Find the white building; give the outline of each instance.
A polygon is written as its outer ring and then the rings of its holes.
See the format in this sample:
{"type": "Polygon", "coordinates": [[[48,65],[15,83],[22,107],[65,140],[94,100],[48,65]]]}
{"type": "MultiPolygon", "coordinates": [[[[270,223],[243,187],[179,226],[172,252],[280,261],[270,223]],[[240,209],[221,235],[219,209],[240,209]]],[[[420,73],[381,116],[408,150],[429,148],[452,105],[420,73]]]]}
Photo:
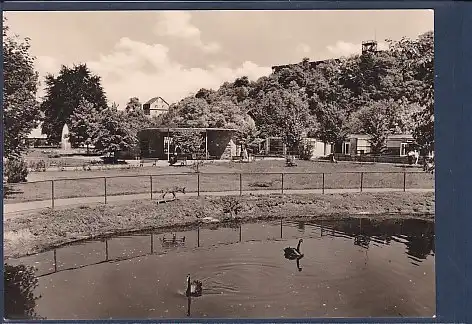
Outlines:
{"type": "Polygon", "coordinates": [[[169,104],[161,97],[154,97],[146,102],[143,106],[143,110],[145,115],[152,117],[161,115],[169,110],[169,104]]]}

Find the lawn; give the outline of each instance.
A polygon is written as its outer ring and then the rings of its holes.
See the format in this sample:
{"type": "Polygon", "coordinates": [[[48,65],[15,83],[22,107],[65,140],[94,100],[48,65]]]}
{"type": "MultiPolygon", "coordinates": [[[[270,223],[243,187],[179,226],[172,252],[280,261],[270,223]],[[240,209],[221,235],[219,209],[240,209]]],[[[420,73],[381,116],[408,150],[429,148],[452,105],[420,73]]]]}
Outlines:
{"type": "Polygon", "coordinates": [[[207,163],[200,168],[201,174],[194,173],[190,167],[144,167],[138,168],[85,171],[58,171],[31,173],[28,177],[29,183],[11,185],[9,194],[3,203],[10,203],[51,199],[52,191],[52,180],[54,180],[54,197],[58,199],[76,197],[101,196],[105,195],[105,180],[107,195],[115,195],[145,193],[151,193],[151,182],[153,194],[171,186],[185,186],[187,192],[197,192],[199,183],[200,191],[239,191],[241,184],[242,190],[281,189],[283,184],[283,189],[321,189],[324,183],[324,189],[351,189],[360,188],[362,178],[362,188],[403,188],[404,180],[407,189],[417,188],[430,189],[434,188],[434,176],[430,174],[421,172],[419,168],[409,168],[387,164],[362,164],[342,162],[336,164],[323,162],[297,161],[298,165],[294,167],[286,167],[283,160],[263,160],[249,163],[221,162],[207,163]],[[402,172],[407,172],[405,180],[402,172]]]}

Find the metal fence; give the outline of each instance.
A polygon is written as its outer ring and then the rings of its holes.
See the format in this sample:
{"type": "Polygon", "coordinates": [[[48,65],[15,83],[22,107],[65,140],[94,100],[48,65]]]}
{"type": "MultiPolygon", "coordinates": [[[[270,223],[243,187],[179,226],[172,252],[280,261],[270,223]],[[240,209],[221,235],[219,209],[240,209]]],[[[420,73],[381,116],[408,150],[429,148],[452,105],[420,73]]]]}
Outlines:
{"type": "Polygon", "coordinates": [[[171,192],[174,187],[185,187],[186,194],[191,194],[196,196],[221,194],[240,195],[252,193],[278,193],[282,194],[297,193],[323,193],[377,191],[404,191],[418,189],[434,189],[434,176],[424,172],[349,172],[317,173],[302,172],[284,173],[187,173],[140,175],[128,175],[101,177],[69,178],[10,184],[4,189],[6,196],[3,204],[32,201],[50,201],[50,207],[55,208],[55,200],[70,198],[89,198],[94,197],[96,202],[102,202],[106,204],[114,197],[118,197],[141,195],[137,198],[161,199],[164,192],[171,192]]]}

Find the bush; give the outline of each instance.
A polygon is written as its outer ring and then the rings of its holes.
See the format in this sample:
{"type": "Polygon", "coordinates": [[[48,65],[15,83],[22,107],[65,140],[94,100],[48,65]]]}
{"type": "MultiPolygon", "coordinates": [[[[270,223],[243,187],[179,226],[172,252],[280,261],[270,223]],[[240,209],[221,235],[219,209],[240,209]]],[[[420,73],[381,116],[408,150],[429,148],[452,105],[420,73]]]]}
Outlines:
{"type": "Polygon", "coordinates": [[[299,152],[300,156],[300,159],[307,160],[307,161],[311,160],[313,153],[314,148],[312,143],[311,142],[307,142],[307,143],[301,145],[300,148],[299,152]]]}
{"type": "Polygon", "coordinates": [[[6,161],[5,168],[5,174],[8,183],[13,183],[26,182],[27,177],[28,173],[27,163],[23,160],[14,159],[10,159],[6,161]]]}

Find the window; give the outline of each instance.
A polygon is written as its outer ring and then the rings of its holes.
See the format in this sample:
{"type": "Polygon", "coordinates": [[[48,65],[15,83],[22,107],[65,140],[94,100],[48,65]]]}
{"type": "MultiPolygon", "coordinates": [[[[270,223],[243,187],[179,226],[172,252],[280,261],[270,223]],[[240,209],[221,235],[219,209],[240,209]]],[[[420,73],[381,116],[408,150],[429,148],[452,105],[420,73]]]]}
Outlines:
{"type": "Polygon", "coordinates": [[[344,142],[343,144],[342,153],[348,155],[350,154],[350,149],[351,143],[349,142],[344,142]]]}
{"type": "Polygon", "coordinates": [[[145,115],[150,115],[150,104],[144,104],[143,107],[143,111],[145,115]]]}
{"type": "Polygon", "coordinates": [[[406,156],[408,152],[407,153],[408,145],[407,143],[401,143],[400,148],[400,156],[406,156]]]}

